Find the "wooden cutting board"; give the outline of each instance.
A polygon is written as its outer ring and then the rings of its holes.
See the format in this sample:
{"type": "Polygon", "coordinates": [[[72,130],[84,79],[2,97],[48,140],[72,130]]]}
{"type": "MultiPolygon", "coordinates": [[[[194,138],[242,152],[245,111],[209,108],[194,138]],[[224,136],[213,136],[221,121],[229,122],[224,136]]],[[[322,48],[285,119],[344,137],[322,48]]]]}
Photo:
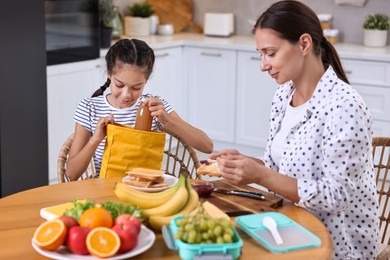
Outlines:
{"type": "Polygon", "coordinates": [[[213,181],[215,188],[225,189],[230,190],[240,190],[253,191],[264,194],[267,200],[261,200],[255,199],[234,195],[229,195],[213,192],[209,198],[206,198],[206,200],[213,204],[226,213],[231,216],[235,216],[245,214],[264,212],[273,211],[278,207],[283,205],[283,200],[282,198],[271,193],[256,189],[246,185],[236,185],[220,181],[213,181]]]}
{"type": "Polygon", "coordinates": [[[192,0],[148,0],[148,2],[153,8],[155,16],[156,14],[159,18],[159,24],[165,24],[169,23],[174,25],[175,33],[181,32],[189,27],[190,28],[199,33],[203,31],[201,27],[193,23],[192,19],[193,17],[193,5],[192,0]]]}

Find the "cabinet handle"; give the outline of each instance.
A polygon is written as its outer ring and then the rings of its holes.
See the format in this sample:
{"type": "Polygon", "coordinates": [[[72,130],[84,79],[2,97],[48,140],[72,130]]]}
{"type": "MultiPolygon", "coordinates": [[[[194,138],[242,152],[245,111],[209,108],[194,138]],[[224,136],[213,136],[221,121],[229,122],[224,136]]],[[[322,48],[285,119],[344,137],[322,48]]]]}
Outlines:
{"type": "Polygon", "coordinates": [[[258,57],[253,56],[249,59],[259,61],[262,59],[259,57],[258,57]]]}
{"type": "Polygon", "coordinates": [[[220,57],[223,55],[219,53],[213,53],[201,52],[202,57],[203,56],[207,56],[220,57]]]}
{"type": "Polygon", "coordinates": [[[164,57],[169,56],[169,53],[163,53],[159,54],[156,54],[155,56],[156,58],[160,57],[164,57]]]}
{"type": "Polygon", "coordinates": [[[350,75],[352,74],[352,71],[350,70],[345,70],[345,72],[344,70],[345,74],[350,75]]]}

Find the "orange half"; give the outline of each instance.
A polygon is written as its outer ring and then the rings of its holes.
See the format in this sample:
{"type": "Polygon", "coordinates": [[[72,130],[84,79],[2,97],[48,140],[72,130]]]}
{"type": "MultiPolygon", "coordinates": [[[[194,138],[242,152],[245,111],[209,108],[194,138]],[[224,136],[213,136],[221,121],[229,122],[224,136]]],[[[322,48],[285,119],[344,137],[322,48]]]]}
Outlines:
{"type": "Polygon", "coordinates": [[[105,258],[113,256],[117,253],[120,247],[120,239],[116,232],[110,228],[102,227],[98,227],[93,229],[89,232],[86,240],[87,248],[90,254],[97,257],[101,258],[105,258]]]}
{"type": "Polygon", "coordinates": [[[47,221],[43,223],[35,230],[33,238],[33,242],[38,246],[43,249],[52,251],[56,249],[63,244],[66,238],[67,230],[65,225],[60,219],[56,219],[51,221],[47,221]]]}

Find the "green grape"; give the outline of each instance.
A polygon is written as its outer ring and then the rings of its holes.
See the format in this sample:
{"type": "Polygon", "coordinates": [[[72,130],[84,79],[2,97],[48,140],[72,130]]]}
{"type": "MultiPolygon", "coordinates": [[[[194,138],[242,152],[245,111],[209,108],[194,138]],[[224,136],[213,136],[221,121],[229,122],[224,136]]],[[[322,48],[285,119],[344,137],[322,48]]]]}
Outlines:
{"type": "Polygon", "coordinates": [[[229,236],[233,236],[234,232],[233,232],[232,228],[225,228],[223,233],[229,235],[229,236]]]}
{"type": "Polygon", "coordinates": [[[196,240],[197,232],[193,229],[189,231],[188,234],[188,239],[192,241],[192,240],[194,241],[196,240]]]}
{"type": "Polygon", "coordinates": [[[182,239],[181,240],[185,242],[189,241],[188,240],[188,236],[190,235],[186,232],[184,232],[182,236],[182,239]]]}
{"type": "Polygon", "coordinates": [[[232,243],[232,236],[226,233],[223,235],[224,244],[225,243],[232,243]]]}
{"type": "Polygon", "coordinates": [[[187,223],[184,228],[184,230],[188,232],[194,229],[194,225],[190,223],[187,223]]]}
{"type": "Polygon", "coordinates": [[[208,228],[207,221],[204,219],[203,218],[200,222],[199,227],[200,225],[200,230],[202,231],[206,231],[208,228]]]}
{"type": "Polygon", "coordinates": [[[217,237],[221,235],[222,231],[222,227],[220,225],[216,225],[214,229],[213,230],[214,235],[217,237]]]}
{"type": "Polygon", "coordinates": [[[216,224],[215,220],[213,219],[209,219],[207,222],[207,224],[209,229],[214,229],[214,228],[216,224]]]}
{"type": "Polygon", "coordinates": [[[230,243],[233,241],[233,237],[234,233],[232,229],[233,225],[231,221],[224,218],[213,218],[205,212],[201,206],[195,215],[187,214],[182,218],[176,221],[177,227],[178,225],[178,230],[175,236],[176,239],[180,239],[184,242],[192,244],[202,244],[225,243],[230,243]]]}
{"type": "Polygon", "coordinates": [[[175,239],[181,239],[183,237],[183,233],[181,229],[179,229],[175,235],[175,239]]]}
{"type": "Polygon", "coordinates": [[[211,236],[207,233],[209,232],[204,232],[203,231],[202,236],[203,241],[207,241],[210,237],[211,236]]]}
{"type": "Polygon", "coordinates": [[[196,238],[196,243],[198,243],[198,244],[202,242],[202,233],[198,232],[197,231],[196,238]]]}
{"type": "Polygon", "coordinates": [[[222,244],[225,243],[223,238],[220,236],[218,236],[216,240],[216,243],[222,244]]]}

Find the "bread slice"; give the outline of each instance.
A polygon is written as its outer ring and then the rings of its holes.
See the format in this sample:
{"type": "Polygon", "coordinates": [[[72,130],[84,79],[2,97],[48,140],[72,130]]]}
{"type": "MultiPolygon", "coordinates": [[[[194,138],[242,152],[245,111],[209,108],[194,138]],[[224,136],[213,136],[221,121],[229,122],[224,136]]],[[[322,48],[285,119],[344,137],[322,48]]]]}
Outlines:
{"type": "Polygon", "coordinates": [[[125,184],[131,185],[136,187],[149,188],[159,188],[166,187],[169,185],[163,181],[161,182],[157,182],[148,180],[144,180],[134,179],[132,177],[129,179],[127,179],[123,181],[125,184]]]}
{"type": "Polygon", "coordinates": [[[155,188],[166,187],[168,184],[164,182],[164,178],[163,176],[165,172],[161,170],[157,170],[144,168],[136,168],[132,170],[127,172],[126,172],[130,178],[126,179],[125,183],[133,186],[145,188],[155,188]]]}
{"type": "Polygon", "coordinates": [[[209,160],[201,164],[201,166],[197,169],[197,173],[203,175],[208,175],[211,177],[222,177],[222,174],[218,166],[218,163],[214,160],[209,160]]]}
{"type": "Polygon", "coordinates": [[[157,170],[144,168],[136,168],[132,170],[127,172],[126,172],[130,177],[139,178],[145,180],[155,181],[160,182],[164,180],[163,175],[165,172],[161,170],[157,170]]]}

